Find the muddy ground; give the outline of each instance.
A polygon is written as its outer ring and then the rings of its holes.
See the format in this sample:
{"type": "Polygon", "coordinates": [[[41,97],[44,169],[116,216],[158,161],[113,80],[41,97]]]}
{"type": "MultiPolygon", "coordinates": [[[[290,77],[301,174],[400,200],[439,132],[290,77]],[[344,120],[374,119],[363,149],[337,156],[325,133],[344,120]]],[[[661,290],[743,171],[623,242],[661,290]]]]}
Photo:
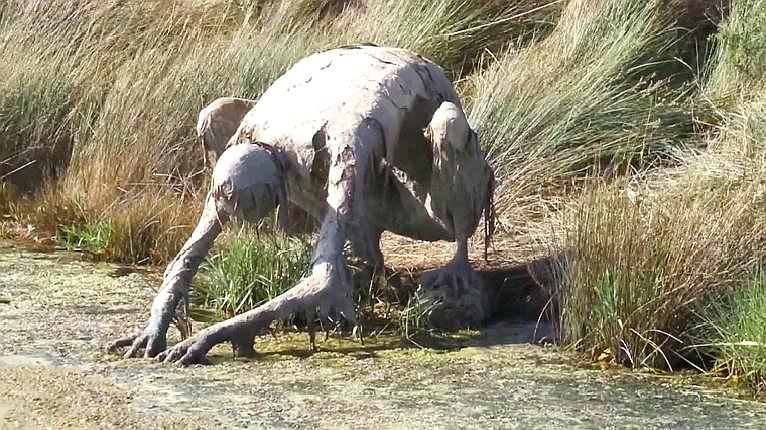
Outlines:
{"type": "Polygon", "coordinates": [[[322,352],[308,355],[305,335],[289,335],[259,340],[260,357],[251,361],[233,361],[226,346],[213,350],[214,366],[183,368],[160,365],[148,360],[123,360],[101,352],[104,343],[139,327],[146,315],[155,286],[149,275],[122,270],[112,265],[85,263],[65,254],[34,254],[0,243],[0,429],[85,428],[208,428],[563,428],[705,429],[766,428],[766,405],[732,397],[732,393],[694,383],[694,379],[615,370],[601,370],[576,365],[571,358],[554,349],[529,345],[527,326],[500,325],[488,330],[469,347],[447,351],[407,348],[393,338],[368,339],[365,346],[333,338],[321,345],[322,352]]]}

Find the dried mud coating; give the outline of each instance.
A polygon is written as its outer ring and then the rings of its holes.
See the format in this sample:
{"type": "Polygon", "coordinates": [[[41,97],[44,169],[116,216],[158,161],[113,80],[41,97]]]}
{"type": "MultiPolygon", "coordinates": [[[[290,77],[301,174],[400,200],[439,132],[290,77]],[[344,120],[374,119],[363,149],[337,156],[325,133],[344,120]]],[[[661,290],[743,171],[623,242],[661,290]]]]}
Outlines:
{"type": "Polygon", "coordinates": [[[243,118],[256,102],[251,100],[229,97],[222,97],[215,100],[199,112],[196,129],[197,135],[200,141],[204,164],[213,168],[216,159],[224,150],[228,142],[236,131],[243,118]]]}
{"type": "MultiPolygon", "coordinates": [[[[466,119],[455,90],[439,66],[407,50],[364,45],[341,48],[315,54],[298,62],[269,88],[246,115],[214,168],[211,191],[196,229],[168,267],[145,330],[111,343],[110,350],[128,346],[125,356],[145,356],[182,364],[205,363],[207,351],[219,342],[231,342],[237,355],[252,356],[254,337],[264,332],[272,322],[299,312],[327,327],[334,315],[356,324],[351,278],[342,249],[348,240],[355,255],[379,270],[384,263],[379,243],[383,230],[425,241],[447,240],[457,242],[457,253],[446,267],[422,277],[424,289],[448,288],[455,293],[444,296],[459,302],[464,297],[480,298],[474,305],[452,307],[473,315],[459,317],[474,322],[484,320],[486,307],[467,253],[467,240],[475,231],[483,215],[490,221],[493,174],[466,119]],[[255,309],[206,329],[167,350],[166,333],[177,306],[187,297],[192,277],[227,221],[236,218],[255,223],[279,207],[279,220],[286,223],[288,206],[299,206],[319,222],[320,230],[309,275],[285,293],[255,309]]],[[[314,325],[309,325],[310,340],[314,338],[314,325]]]]}

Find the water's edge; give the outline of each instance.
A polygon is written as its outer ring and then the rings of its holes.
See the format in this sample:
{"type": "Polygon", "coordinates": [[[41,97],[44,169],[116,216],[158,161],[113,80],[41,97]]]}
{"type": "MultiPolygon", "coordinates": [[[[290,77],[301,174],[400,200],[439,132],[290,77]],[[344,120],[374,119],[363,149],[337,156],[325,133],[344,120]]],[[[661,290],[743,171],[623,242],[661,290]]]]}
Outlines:
{"type": "Polygon", "coordinates": [[[511,341],[447,352],[397,348],[384,339],[368,340],[365,347],[332,338],[319,354],[307,355],[305,336],[292,335],[260,340],[257,346],[263,353],[256,361],[231,361],[226,346],[213,350],[219,365],[184,369],[160,365],[144,360],[124,360],[102,353],[103,343],[140,327],[155,289],[144,275],[115,270],[115,266],[80,262],[63,254],[34,254],[0,243],[0,297],[11,301],[0,305],[0,428],[220,428],[675,428],[766,428],[766,404],[735,399],[673,377],[658,379],[637,372],[588,370],[574,365],[557,351],[511,341]]]}

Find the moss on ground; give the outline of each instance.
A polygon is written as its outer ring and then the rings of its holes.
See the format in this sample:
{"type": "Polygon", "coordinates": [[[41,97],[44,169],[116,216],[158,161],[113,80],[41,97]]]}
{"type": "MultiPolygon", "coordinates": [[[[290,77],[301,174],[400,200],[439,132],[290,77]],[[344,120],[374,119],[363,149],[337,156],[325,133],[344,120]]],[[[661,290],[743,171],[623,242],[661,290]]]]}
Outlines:
{"type": "Polygon", "coordinates": [[[625,428],[735,428],[763,426],[766,405],[737,400],[686,377],[666,376],[612,369],[605,371],[577,364],[571,357],[553,348],[513,343],[515,338],[485,333],[465,333],[460,340],[470,346],[423,350],[390,335],[367,339],[365,345],[332,336],[316,354],[307,354],[308,340],[304,334],[289,333],[258,339],[259,358],[252,360],[231,360],[228,345],[213,349],[214,366],[183,368],[161,365],[148,360],[125,360],[102,353],[101,346],[108,340],[139,327],[146,315],[156,282],[151,273],[133,273],[110,265],[85,263],[64,254],[35,254],[0,246],[0,295],[10,297],[10,304],[0,304],[0,428],[102,428],[107,426],[161,428],[169,423],[182,423],[185,428],[367,428],[489,427],[494,428],[591,428],[619,424],[625,428]]]}

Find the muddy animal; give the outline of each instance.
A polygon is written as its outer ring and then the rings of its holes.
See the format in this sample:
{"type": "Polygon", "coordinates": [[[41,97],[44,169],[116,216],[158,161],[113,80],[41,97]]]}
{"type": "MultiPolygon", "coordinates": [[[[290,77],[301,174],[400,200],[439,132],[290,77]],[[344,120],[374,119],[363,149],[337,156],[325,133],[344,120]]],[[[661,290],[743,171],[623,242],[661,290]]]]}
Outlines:
{"type": "MultiPolygon", "coordinates": [[[[327,322],[341,318],[356,328],[356,313],[352,296],[352,280],[343,247],[349,241],[353,255],[380,270],[384,264],[379,241],[384,230],[421,241],[456,241],[456,254],[446,266],[426,274],[420,280],[425,287],[441,286],[476,297],[477,276],[468,259],[468,241],[484,219],[485,240],[493,231],[492,200],[495,177],[465,116],[458,94],[440,66],[406,49],[359,45],[321,52],[302,59],[274,82],[246,115],[213,169],[211,188],[196,228],[167,268],[145,329],[109,344],[110,351],[128,347],[125,357],[151,357],[184,365],[207,362],[206,353],[218,343],[231,342],[236,356],[253,356],[254,337],[265,332],[273,322],[300,313],[309,321],[327,322]],[[237,219],[255,223],[277,210],[278,219],[285,221],[290,203],[301,208],[319,221],[319,234],[308,275],[288,291],[254,309],[211,326],[167,349],[166,333],[179,303],[186,302],[193,276],[227,222],[237,219]]],[[[312,346],[316,327],[310,322],[308,330],[312,346]]],[[[483,305],[468,307],[478,314],[485,312],[483,305]]]]}
{"type": "Polygon", "coordinates": [[[244,117],[255,105],[256,101],[247,99],[230,97],[222,97],[215,100],[200,111],[196,127],[197,135],[202,149],[204,165],[212,168],[218,158],[225,149],[228,142],[235,133],[244,117]]]}

